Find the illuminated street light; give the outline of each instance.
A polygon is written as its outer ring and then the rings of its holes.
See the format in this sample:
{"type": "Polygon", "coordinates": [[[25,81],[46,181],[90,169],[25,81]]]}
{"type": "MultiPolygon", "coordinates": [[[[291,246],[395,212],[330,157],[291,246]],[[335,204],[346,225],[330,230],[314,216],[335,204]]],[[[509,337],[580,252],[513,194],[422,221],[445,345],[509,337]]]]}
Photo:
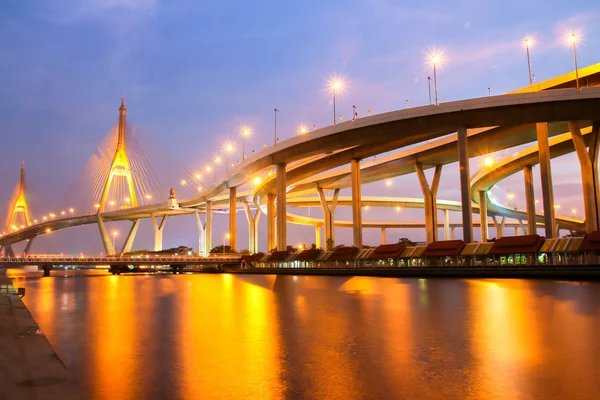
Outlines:
{"type": "Polygon", "coordinates": [[[488,156],[484,158],[483,165],[487,168],[491,168],[494,164],[495,162],[493,157],[489,156],[488,156]]]}
{"type": "Polygon", "coordinates": [[[72,215],[74,212],[74,208],[70,208],[69,211],[72,215]]]}
{"type": "Polygon", "coordinates": [[[114,201],[110,201],[109,203],[111,206],[111,211],[115,210],[114,209],[115,202],[114,201]]]}
{"type": "Polygon", "coordinates": [[[341,90],[342,86],[342,83],[340,79],[336,79],[334,78],[330,83],[330,88],[333,94],[333,124],[335,127],[336,123],[336,93],[341,90]]]}
{"type": "Polygon", "coordinates": [[[577,60],[576,45],[578,41],[578,37],[575,33],[571,33],[571,34],[567,39],[569,44],[572,44],[573,48],[574,60],[575,69],[576,83],[576,89],[579,89],[579,85],[578,68],[577,60]]]}
{"type": "Polygon", "coordinates": [[[187,182],[185,182],[187,181],[182,179],[180,182],[180,183],[182,186],[186,185],[187,182]]]}
{"type": "Polygon", "coordinates": [[[153,197],[149,194],[148,194],[144,197],[148,200],[149,200],[153,197]]]}
{"type": "Polygon", "coordinates": [[[577,214],[577,210],[578,209],[574,208],[570,211],[572,211],[572,214],[576,215],[577,214]]]}
{"type": "Polygon", "coordinates": [[[387,180],[386,183],[387,186],[390,187],[392,183],[392,181],[391,180],[387,180]]]}
{"type": "Polygon", "coordinates": [[[430,61],[433,67],[434,77],[434,84],[435,102],[435,106],[439,105],[438,99],[437,78],[437,73],[436,69],[438,64],[440,64],[441,60],[441,54],[439,53],[434,53],[430,55],[430,61]]]}
{"type": "Polygon", "coordinates": [[[304,125],[300,125],[297,129],[297,134],[302,135],[306,133],[307,131],[307,127],[304,125]]]}
{"type": "Polygon", "coordinates": [[[225,253],[226,242],[228,239],[229,241],[231,237],[230,233],[226,233],[224,236],[225,240],[224,238],[223,247],[223,253],[225,253]]]}
{"type": "Polygon", "coordinates": [[[118,235],[119,234],[116,230],[112,232],[113,240],[113,250],[116,246],[116,238],[118,235]]]}
{"type": "Polygon", "coordinates": [[[245,161],[246,156],[245,153],[245,137],[249,136],[250,134],[250,129],[245,127],[246,128],[243,128],[241,132],[242,136],[242,162],[245,161]]]}
{"type": "Polygon", "coordinates": [[[197,179],[195,180],[200,180],[202,177],[200,173],[196,173],[195,178],[197,179]]]}
{"type": "Polygon", "coordinates": [[[531,86],[533,82],[533,78],[531,70],[530,55],[530,47],[533,43],[533,39],[529,37],[528,37],[524,39],[524,44],[526,49],[527,57],[529,80],[531,86]]]}
{"type": "Polygon", "coordinates": [[[298,250],[301,251],[304,249],[304,245],[302,244],[298,244],[297,247],[298,250]]]}
{"type": "Polygon", "coordinates": [[[396,211],[397,213],[401,211],[401,207],[400,206],[396,206],[396,211]]]}
{"type": "Polygon", "coordinates": [[[256,186],[260,185],[261,181],[262,181],[261,177],[258,176],[253,179],[253,184],[256,186]]]}
{"type": "Polygon", "coordinates": [[[228,142],[225,146],[225,168],[226,176],[228,173],[228,154],[232,152],[233,150],[233,145],[229,143],[228,142]]]}

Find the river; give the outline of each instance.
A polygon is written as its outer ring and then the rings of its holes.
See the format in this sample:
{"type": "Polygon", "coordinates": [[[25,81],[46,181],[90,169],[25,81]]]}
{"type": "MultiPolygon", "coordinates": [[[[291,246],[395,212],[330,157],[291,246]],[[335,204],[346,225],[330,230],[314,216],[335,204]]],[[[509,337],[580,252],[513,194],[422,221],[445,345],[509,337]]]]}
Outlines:
{"type": "Polygon", "coordinates": [[[110,276],[110,275],[15,279],[15,286],[26,287],[24,302],[89,399],[411,399],[420,398],[443,399],[600,399],[600,283],[559,282],[542,280],[409,279],[391,278],[207,274],[110,276]]]}

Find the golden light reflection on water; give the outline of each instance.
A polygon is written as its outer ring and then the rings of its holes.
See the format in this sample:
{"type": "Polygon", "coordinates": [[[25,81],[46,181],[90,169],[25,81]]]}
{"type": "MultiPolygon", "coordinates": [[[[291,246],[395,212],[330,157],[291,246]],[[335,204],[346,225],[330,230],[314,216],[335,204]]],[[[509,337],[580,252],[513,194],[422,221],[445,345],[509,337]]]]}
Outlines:
{"type": "Polygon", "coordinates": [[[99,399],[170,398],[180,399],[297,398],[321,399],[356,398],[600,398],[600,386],[596,375],[600,367],[600,285],[516,280],[467,280],[265,276],[208,274],[168,276],[110,276],[87,278],[50,278],[26,280],[28,307],[63,359],[81,382],[89,398],[99,399]]]}

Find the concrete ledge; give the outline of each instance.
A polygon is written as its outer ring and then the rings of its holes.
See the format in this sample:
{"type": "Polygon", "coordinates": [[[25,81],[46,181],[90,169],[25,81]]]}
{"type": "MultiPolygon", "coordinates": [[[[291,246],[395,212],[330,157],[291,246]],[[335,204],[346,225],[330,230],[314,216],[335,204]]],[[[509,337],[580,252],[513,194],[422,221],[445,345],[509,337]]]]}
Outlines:
{"type": "Polygon", "coordinates": [[[418,277],[423,278],[442,277],[465,278],[521,278],[544,279],[579,280],[600,280],[600,266],[569,266],[569,268],[533,267],[423,267],[397,268],[264,268],[242,269],[225,269],[225,273],[248,274],[306,275],[349,276],[394,277],[418,277]]]}
{"type": "Polygon", "coordinates": [[[56,354],[21,300],[16,294],[11,281],[4,277],[0,278],[0,399],[32,399],[67,400],[84,398],[78,385],[70,376],[64,364],[56,354]]]}

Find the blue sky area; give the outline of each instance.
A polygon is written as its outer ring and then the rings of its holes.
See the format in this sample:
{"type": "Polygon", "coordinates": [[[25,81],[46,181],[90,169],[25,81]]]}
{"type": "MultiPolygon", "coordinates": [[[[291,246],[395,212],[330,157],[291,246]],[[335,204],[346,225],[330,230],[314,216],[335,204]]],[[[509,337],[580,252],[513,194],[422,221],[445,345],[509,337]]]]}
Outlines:
{"type": "MultiPolygon", "coordinates": [[[[247,123],[254,131],[245,148],[257,150],[272,142],[273,108],[279,108],[278,129],[281,140],[294,136],[299,123],[320,127],[330,124],[332,100],[326,88],[329,76],[342,75],[347,85],[338,100],[338,111],[346,118],[351,118],[352,105],[357,105],[359,114],[383,112],[428,102],[427,76],[432,74],[426,60],[427,52],[437,48],[445,54],[438,74],[440,99],[455,100],[506,92],[528,84],[527,62],[521,39],[530,34],[536,39],[531,51],[533,73],[538,81],[574,70],[572,51],[565,43],[565,36],[575,29],[581,38],[577,54],[580,67],[600,62],[600,9],[590,0],[563,2],[533,1],[451,1],[406,2],[383,0],[293,1],[81,0],[3,0],[0,5],[0,38],[3,45],[0,60],[0,124],[3,138],[0,148],[0,203],[4,207],[18,179],[21,160],[26,162],[29,184],[38,214],[52,211],[116,119],[121,96],[125,94],[130,117],[141,130],[191,171],[202,169],[222,148],[224,141],[239,139],[239,129],[247,123]]],[[[36,242],[33,251],[99,252],[101,248],[97,227],[90,226],[53,234],[36,242]]],[[[570,155],[554,161],[556,193],[563,209],[581,208],[578,166],[570,155]]],[[[169,220],[165,232],[164,246],[197,243],[193,217],[169,220]]],[[[382,182],[365,186],[363,194],[409,196],[420,192],[416,175],[395,179],[389,188],[382,182]]],[[[366,219],[422,220],[422,211],[369,210],[366,219]]],[[[458,199],[456,167],[445,168],[439,198],[458,199]]],[[[290,244],[314,242],[314,229],[289,225],[290,244]]],[[[516,203],[523,202],[521,173],[504,182],[498,190],[516,192],[516,203]]],[[[151,246],[151,225],[146,221],[134,248],[151,246]]],[[[388,242],[407,236],[422,241],[423,231],[389,231],[388,242]]],[[[213,243],[219,244],[226,227],[226,217],[217,217],[213,243]]],[[[247,248],[245,216],[239,214],[239,248],[247,248]]],[[[337,243],[351,243],[351,231],[338,229],[337,243]]],[[[379,243],[379,231],[365,231],[365,243],[379,243]]],[[[261,221],[260,247],[265,250],[265,219],[261,221]]],[[[350,217],[348,210],[340,210],[340,217],[350,217]]],[[[319,209],[312,209],[312,216],[321,215],[319,209]]],[[[118,227],[124,233],[126,224],[118,227]]]]}

